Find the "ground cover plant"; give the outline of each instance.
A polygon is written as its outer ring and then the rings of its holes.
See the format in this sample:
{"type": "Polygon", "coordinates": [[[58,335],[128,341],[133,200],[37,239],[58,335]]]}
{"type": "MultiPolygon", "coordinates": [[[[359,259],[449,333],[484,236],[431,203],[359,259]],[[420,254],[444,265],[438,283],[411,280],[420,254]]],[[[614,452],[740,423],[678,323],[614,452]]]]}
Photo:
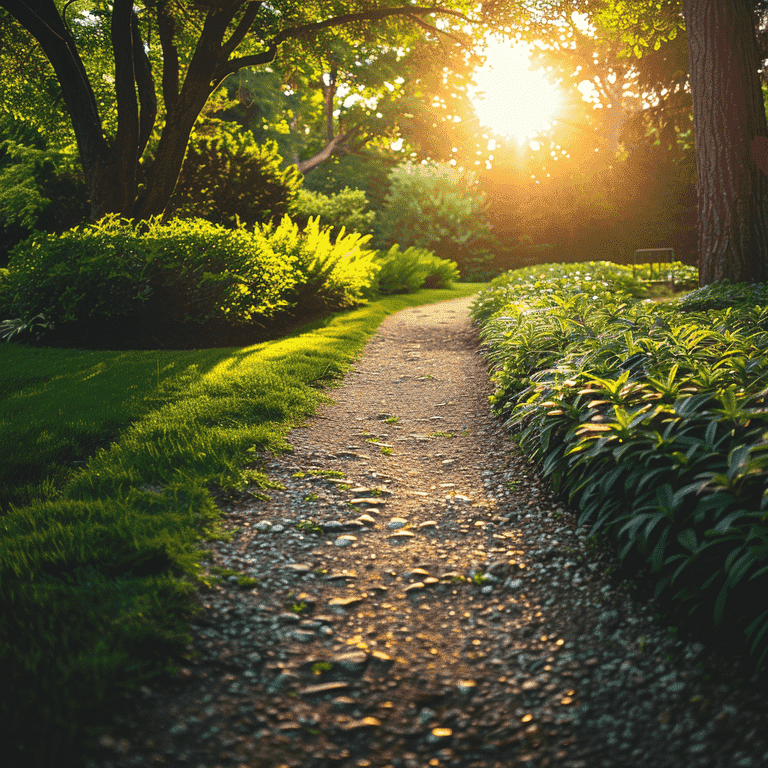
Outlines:
{"type": "Polygon", "coordinates": [[[186,642],[184,614],[191,609],[190,590],[213,577],[200,570],[201,539],[219,535],[214,497],[222,493],[257,493],[268,481],[260,469],[260,455],[286,448],[286,433],[327,397],[317,383],[338,377],[386,315],[398,309],[471,294],[478,286],[462,285],[452,291],[436,290],[389,298],[322,320],[290,337],[245,348],[192,351],[99,352],[0,345],[0,450],[5,458],[20,453],[25,458],[0,478],[4,506],[0,516],[0,598],[5,610],[0,629],[0,656],[7,692],[0,709],[0,736],[9,765],[49,766],[82,765],[84,734],[126,687],[137,685],[165,668],[186,642]],[[34,456],[40,466],[28,468],[34,456]]]}
{"type": "Polygon", "coordinates": [[[516,271],[500,278],[478,297],[472,313],[481,323],[496,387],[492,402],[526,452],[539,462],[551,485],[578,510],[580,523],[610,538],[626,566],[651,574],[659,594],[687,627],[715,628],[715,636],[736,642],[751,652],[754,665],[764,668],[768,652],[768,614],[764,599],[768,585],[768,406],[768,296],[761,286],[710,286],[663,304],[641,299],[647,289],[627,268],[601,263],[545,266],[516,271]]]}

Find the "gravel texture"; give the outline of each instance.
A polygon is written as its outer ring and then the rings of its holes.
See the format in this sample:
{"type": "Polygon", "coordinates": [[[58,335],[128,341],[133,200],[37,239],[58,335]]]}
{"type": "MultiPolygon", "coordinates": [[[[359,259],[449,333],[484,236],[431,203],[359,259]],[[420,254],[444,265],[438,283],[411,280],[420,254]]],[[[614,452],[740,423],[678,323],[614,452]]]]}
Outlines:
{"type": "Polygon", "coordinates": [[[128,698],[109,729],[100,735],[91,768],[164,765],[215,768],[435,767],[550,766],[576,768],[649,766],[755,768],[768,765],[768,711],[755,681],[733,684],[734,666],[697,644],[682,644],[654,619],[654,605],[608,574],[610,564],[564,506],[552,498],[489,412],[489,380],[468,315],[469,299],[406,310],[387,319],[341,387],[329,392],[336,402],[289,436],[294,452],[267,460],[268,476],[282,487],[261,500],[222,502],[225,527],[234,532],[229,542],[211,542],[209,566],[238,572],[198,596],[201,611],[191,619],[192,641],[177,673],[128,698]]]}

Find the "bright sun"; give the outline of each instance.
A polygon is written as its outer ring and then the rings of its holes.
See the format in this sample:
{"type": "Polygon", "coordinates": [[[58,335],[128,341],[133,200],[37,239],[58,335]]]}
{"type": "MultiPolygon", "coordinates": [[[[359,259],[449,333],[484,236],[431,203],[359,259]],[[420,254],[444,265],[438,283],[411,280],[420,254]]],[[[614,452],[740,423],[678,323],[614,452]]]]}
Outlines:
{"type": "Polygon", "coordinates": [[[485,65],[475,73],[476,89],[472,99],[480,124],[498,135],[514,138],[520,145],[552,127],[553,120],[561,107],[561,103],[557,87],[549,83],[541,71],[529,71],[529,47],[523,44],[514,44],[494,38],[489,41],[485,52],[487,57],[485,65]]]}

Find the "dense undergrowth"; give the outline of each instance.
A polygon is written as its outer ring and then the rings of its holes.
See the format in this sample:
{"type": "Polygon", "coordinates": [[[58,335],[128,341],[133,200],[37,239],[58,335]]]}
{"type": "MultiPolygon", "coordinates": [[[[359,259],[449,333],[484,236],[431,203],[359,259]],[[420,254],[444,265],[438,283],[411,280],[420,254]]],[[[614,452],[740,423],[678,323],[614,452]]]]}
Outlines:
{"type": "Polygon", "coordinates": [[[327,397],[317,383],[338,378],[388,312],[470,294],[478,287],[464,284],[455,290],[434,290],[384,299],[322,320],[292,336],[246,348],[193,351],[97,352],[0,345],[0,453],[14,460],[1,470],[3,507],[0,511],[0,601],[4,607],[0,631],[0,662],[5,689],[0,708],[0,739],[6,764],[46,768],[82,765],[88,727],[99,721],[121,692],[160,672],[184,647],[191,589],[208,577],[200,572],[201,539],[220,536],[214,496],[224,493],[256,493],[268,483],[260,468],[260,457],[286,448],[285,434],[327,397]]]}
{"type": "MultiPolygon", "coordinates": [[[[768,292],[764,286],[714,285],[664,303],[640,300],[648,293],[641,270],[634,279],[630,269],[604,263],[547,265],[512,272],[495,280],[477,299],[472,314],[481,322],[495,381],[494,407],[558,492],[578,510],[580,523],[611,540],[626,567],[650,574],[658,594],[689,629],[728,641],[749,650],[755,667],[764,667],[768,653],[768,490],[768,292]]],[[[677,268],[676,280],[690,279],[689,268],[677,268]]]]}
{"type": "Polygon", "coordinates": [[[431,287],[449,287],[458,276],[455,264],[420,248],[377,253],[366,246],[371,237],[339,229],[335,234],[312,217],[302,229],[286,216],[279,225],[227,228],[199,219],[143,222],[139,227],[109,216],[97,224],[76,228],[59,235],[39,233],[15,246],[7,269],[0,277],[0,335],[19,335],[28,341],[36,336],[47,345],[98,348],[193,348],[242,345],[280,336],[288,325],[328,312],[351,307],[379,293],[413,292],[426,283],[431,287]]]}

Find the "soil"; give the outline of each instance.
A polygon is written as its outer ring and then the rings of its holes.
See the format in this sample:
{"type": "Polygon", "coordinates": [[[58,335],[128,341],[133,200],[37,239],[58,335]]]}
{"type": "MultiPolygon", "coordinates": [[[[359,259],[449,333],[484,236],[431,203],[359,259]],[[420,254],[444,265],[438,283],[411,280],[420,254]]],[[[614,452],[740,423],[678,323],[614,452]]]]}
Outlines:
{"type": "Polygon", "coordinates": [[[334,401],[289,436],[293,452],[264,460],[271,480],[281,485],[261,498],[221,503],[229,542],[211,542],[206,567],[231,571],[221,584],[197,594],[200,611],[191,621],[192,640],[176,673],[131,696],[96,743],[92,768],[160,765],[217,768],[436,767],[591,766],[759,766],[768,764],[768,715],[755,684],[734,685],[731,666],[700,645],[676,640],[654,616],[655,608],[610,575],[610,564],[569,509],[553,498],[490,412],[488,371],[468,316],[469,298],[442,304],[405,310],[387,319],[341,387],[328,391],[334,401]]]}

